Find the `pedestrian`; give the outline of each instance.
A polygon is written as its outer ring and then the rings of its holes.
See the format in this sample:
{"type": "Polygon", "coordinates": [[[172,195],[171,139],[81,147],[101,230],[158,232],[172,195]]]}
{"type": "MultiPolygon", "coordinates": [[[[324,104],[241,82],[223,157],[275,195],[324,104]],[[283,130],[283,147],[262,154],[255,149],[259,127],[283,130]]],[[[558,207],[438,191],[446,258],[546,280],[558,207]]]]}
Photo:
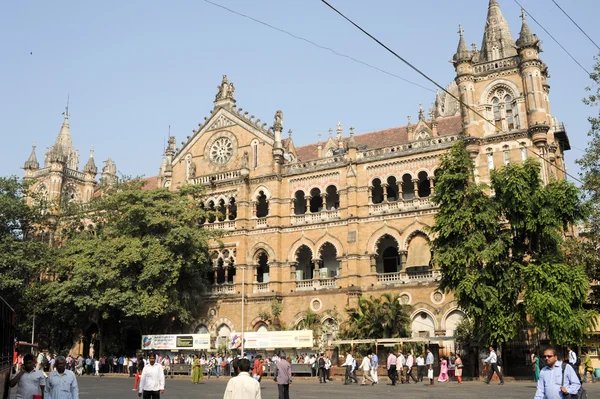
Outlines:
{"type": "Polygon", "coordinates": [[[534,382],[538,381],[540,377],[540,360],[536,353],[532,353],[531,358],[532,356],[532,366],[534,373],[534,382]]]}
{"type": "Polygon", "coordinates": [[[440,373],[438,377],[438,382],[446,382],[449,380],[448,371],[448,363],[445,357],[446,356],[441,356],[440,359],[440,373]]]}
{"type": "Polygon", "coordinates": [[[330,359],[329,356],[326,356],[325,359],[325,365],[326,381],[331,381],[330,374],[332,364],[330,359]]]}
{"type": "Polygon", "coordinates": [[[261,390],[260,383],[254,378],[249,375],[250,367],[250,361],[247,359],[239,359],[241,360],[237,363],[238,369],[236,370],[237,376],[230,379],[226,387],[223,399],[261,399],[261,390]]]}
{"type": "Polygon", "coordinates": [[[409,384],[410,382],[411,377],[416,384],[418,382],[416,377],[415,377],[413,373],[414,365],[414,359],[412,354],[410,351],[407,353],[406,364],[406,383],[409,384]]]}
{"type": "Polygon", "coordinates": [[[417,358],[416,360],[417,370],[417,378],[419,382],[423,382],[425,360],[422,353],[420,353],[417,358]]]}
{"type": "Polygon", "coordinates": [[[94,375],[96,376],[100,376],[100,361],[98,359],[94,359],[94,375]]]}
{"type": "Polygon", "coordinates": [[[589,372],[592,378],[592,382],[596,384],[596,378],[590,355],[588,351],[584,351],[584,360],[582,364],[583,368],[583,382],[587,382],[587,373],[589,372]]]}
{"type": "Polygon", "coordinates": [[[260,383],[262,378],[263,372],[263,368],[262,357],[261,355],[257,355],[253,364],[252,377],[260,383]]]}
{"type": "Polygon", "coordinates": [[[353,372],[354,360],[352,354],[348,350],[345,362],[341,365],[341,366],[346,368],[344,384],[346,385],[352,382],[353,379],[355,383],[358,383],[358,380],[354,377],[353,372]]]}
{"type": "Polygon", "coordinates": [[[139,381],[140,381],[144,366],[145,366],[145,362],[144,361],[141,361],[137,362],[137,368],[134,382],[134,386],[133,391],[137,391],[139,387],[139,381]]]}
{"type": "Polygon", "coordinates": [[[17,385],[16,397],[24,399],[32,399],[34,395],[42,395],[44,391],[45,381],[46,379],[42,371],[36,369],[34,356],[31,354],[26,354],[21,359],[22,363],[20,369],[9,382],[9,386],[13,388],[17,385]]]}
{"type": "Polygon", "coordinates": [[[457,353],[455,357],[455,375],[459,384],[462,384],[462,374],[464,366],[462,359],[458,353],[457,353]]]}
{"type": "Polygon", "coordinates": [[[58,356],[55,361],[55,370],[50,373],[47,377],[43,396],[47,399],[79,399],[79,393],[77,381],[75,374],[71,371],[65,369],[66,365],[66,359],[62,356],[58,356]]]}
{"type": "Polygon", "coordinates": [[[283,355],[280,359],[276,364],[274,380],[278,386],[278,399],[289,399],[289,388],[292,383],[292,374],[290,362],[291,360],[288,356],[287,360],[283,355]]]}
{"type": "Polygon", "coordinates": [[[156,355],[152,352],[148,357],[150,363],[143,368],[138,389],[138,397],[142,397],[143,393],[143,399],[160,399],[160,394],[165,392],[165,378],[162,367],[159,363],[156,363],[156,355]]]}
{"type": "Polygon", "coordinates": [[[373,351],[371,355],[371,376],[375,384],[379,383],[378,382],[378,368],[379,366],[378,357],[375,351],[373,351]]]}
{"type": "Polygon", "coordinates": [[[579,379],[573,368],[558,360],[555,348],[549,348],[544,351],[544,358],[547,364],[541,371],[539,380],[537,384],[535,399],[561,399],[567,397],[567,395],[576,395],[581,387],[579,379]]]}
{"type": "Polygon", "coordinates": [[[217,362],[214,352],[211,356],[210,360],[208,362],[208,378],[209,380],[211,375],[217,376],[216,377],[218,380],[219,376],[217,373],[217,362]]]}
{"type": "Polygon", "coordinates": [[[498,356],[491,345],[489,348],[490,353],[488,357],[482,361],[485,363],[488,363],[490,366],[490,370],[489,374],[487,378],[484,382],[489,385],[494,373],[496,373],[500,379],[499,385],[504,385],[504,382],[502,374],[498,368],[498,356]]]}
{"type": "Polygon", "coordinates": [[[394,386],[396,385],[397,377],[397,369],[396,371],[397,363],[397,357],[394,355],[393,350],[389,350],[388,356],[387,359],[387,369],[388,377],[391,381],[391,385],[394,386]]]}
{"type": "Polygon", "coordinates": [[[397,361],[397,372],[399,375],[399,380],[402,385],[406,382],[406,372],[405,368],[406,364],[406,359],[401,348],[398,350],[397,361]]]}
{"type": "Polygon", "coordinates": [[[362,376],[362,380],[361,385],[365,386],[368,382],[371,385],[375,385],[375,383],[372,378],[370,373],[371,367],[371,360],[368,354],[366,355],[365,355],[360,366],[360,370],[361,369],[363,374],[362,376]]]}
{"type": "Polygon", "coordinates": [[[456,358],[453,352],[450,352],[450,354],[447,360],[448,360],[448,373],[449,379],[452,379],[455,375],[455,360],[456,358]]]}
{"type": "Polygon", "coordinates": [[[568,363],[570,364],[580,380],[581,381],[580,375],[579,372],[579,359],[576,353],[573,351],[571,346],[567,346],[568,352],[568,363]]]}
{"type": "Polygon", "coordinates": [[[429,386],[433,386],[434,384],[434,369],[433,371],[434,356],[428,347],[427,351],[427,355],[425,361],[425,366],[427,369],[429,382],[429,386]]]}
{"type": "Polygon", "coordinates": [[[318,370],[319,382],[322,383],[327,383],[325,366],[326,364],[324,356],[324,353],[320,353],[319,357],[317,361],[318,366],[318,370]]]}
{"type": "Polygon", "coordinates": [[[198,384],[201,379],[203,378],[202,367],[200,360],[198,357],[198,355],[194,355],[192,366],[192,380],[194,384],[198,384]]]}

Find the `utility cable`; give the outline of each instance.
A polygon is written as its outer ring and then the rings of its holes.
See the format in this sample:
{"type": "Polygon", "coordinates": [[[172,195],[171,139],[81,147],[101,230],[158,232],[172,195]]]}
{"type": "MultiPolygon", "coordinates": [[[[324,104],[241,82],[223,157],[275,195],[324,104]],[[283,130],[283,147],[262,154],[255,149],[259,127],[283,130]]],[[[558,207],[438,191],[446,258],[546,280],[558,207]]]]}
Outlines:
{"type": "Polygon", "coordinates": [[[589,40],[600,52],[600,48],[594,41],[571,17],[555,0],[551,0],[567,17],[589,40]]]}
{"type": "MultiPolygon", "coordinates": [[[[494,127],[495,131],[502,132],[493,123],[476,110],[451,93],[423,72],[399,55],[379,40],[342,13],[325,0],[320,0],[326,5],[339,15],[392,54],[418,73],[437,87],[449,95],[457,101],[463,106],[470,110],[489,124],[494,127]]],[[[583,182],[570,174],[564,169],[552,164],[540,154],[537,153],[530,148],[526,147],[528,150],[542,160],[576,181],[583,185],[583,182]]],[[[519,142],[515,138],[514,141],[519,142]]]]}
{"type": "Polygon", "coordinates": [[[579,63],[571,54],[551,33],[542,25],[536,20],[534,16],[521,5],[517,0],[513,0],[522,10],[526,12],[529,16],[553,41],[557,43],[560,48],[583,70],[584,70],[589,77],[590,73],[581,63],[579,63]]]}
{"type": "Polygon", "coordinates": [[[236,15],[246,18],[269,28],[288,35],[297,40],[303,41],[321,49],[329,51],[337,56],[349,59],[359,64],[366,66],[415,86],[431,92],[435,92],[434,90],[390,72],[373,65],[357,59],[351,56],[339,52],[331,48],[321,45],[303,37],[294,34],[290,32],[267,23],[245,14],[239,12],[214,2],[209,0],[203,0],[207,3],[220,8],[236,15]]]}

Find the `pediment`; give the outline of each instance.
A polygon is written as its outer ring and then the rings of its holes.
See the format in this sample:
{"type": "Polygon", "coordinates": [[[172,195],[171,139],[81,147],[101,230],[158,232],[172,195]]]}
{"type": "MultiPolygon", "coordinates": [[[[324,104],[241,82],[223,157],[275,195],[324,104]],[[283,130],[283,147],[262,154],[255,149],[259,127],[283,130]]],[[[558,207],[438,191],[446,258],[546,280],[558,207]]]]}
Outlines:
{"type": "Polygon", "coordinates": [[[224,114],[220,114],[205,131],[209,131],[223,128],[237,124],[234,121],[229,118],[224,114]]]}

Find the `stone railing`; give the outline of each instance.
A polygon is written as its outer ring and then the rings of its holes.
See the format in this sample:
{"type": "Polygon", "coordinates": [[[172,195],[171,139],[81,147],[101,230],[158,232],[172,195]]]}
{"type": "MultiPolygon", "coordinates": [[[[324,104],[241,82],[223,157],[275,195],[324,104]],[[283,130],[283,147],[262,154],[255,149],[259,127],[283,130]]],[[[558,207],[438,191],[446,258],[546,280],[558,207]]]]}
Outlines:
{"type": "Polygon", "coordinates": [[[519,64],[517,58],[509,58],[502,60],[497,60],[474,66],[473,70],[475,74],[487,73],[487,72],[511,67],[515,67],[519,64]]]}
{"type": "Polygon", "coordinates": [[[220,285],[215,285],[210,287],[210,293],[213,294],[235,294],[235,285],[231,284],[224,284],[220,285]]]}
{"type": "Polygon", "coordinates": [[[236,229],[236,222],[234,221],[216,221],[212,223],[209,222],[205,222],[202,227],[203,228],[209,230],[224,230],[231,231],[236,229]]]}
{"type": "Polygon", "coordinates": [[[50,167],[46,167],[30,172],[32,173],[31,177],[39,177],[44,175],[50,172],[50,167]]]}
{"type": "Polygon", "coordinates": [[[328,157],[322,158],[306,161],[299,161],[283,165],[282,168],[282,173],[287,174],[306,173],[307,170],[314,169],[318,169],[322,167],[328,167],[334,165],[340,165],[345,163],[346,159],[344,155],[335,155],[328,157]]]}
{"type": "Polygon", "coordinates": [[[256,228],[264,228],[268,227],[267,222],[267,218],[265,217],[261,218],[257,218],[256,221],[256,228]]]}
{"type": "Polygon", "coordinates": [[[334,210],[326,210],[316,213],[308,213],[300,215],[291,215],[291,225],[298,225],[303,224],[318,223],[324,221],[336,219],[340,219],[340,212],[338,208],[334,210]]]}
{"type": "Polygon", "coordinates": [[[451,135],[447,136],[438,136],[423,140],[415,141],[408,143],[390,147],[372,149],[360,152],[357,153],[357,159],[363,159],[383,157],[416,150],[423,148],[430,148],[443,147],[459,140],[458,135],[451,135]]]}
{"type": "Polygon", "coordinates": [[[382,285],[389,284],[399,284],[411,282],[426,281],[435,281],[441,277],[441,272],[438,270],[429,270],[431,271],[415,272],[409,272],[381,273],[377,274],[377,283],[382,285]]]}
{"type": "Polygon", "coordinates": [[[317,289],[323,289],[334,288],[338,286],[338,282],[337,278],[330,278],[326,279],[322,279],[300,280],[296,280],[296,291],[305,291],[317,289]]]}
{"type": "Polygon", "coordinates": [[[230,171],[202,176],[190,179],[190,183],[195,184],[209,184],[212,182],[217,182],[221,181],[232,180],[240,178],[242,175],[240,170],[236,170],[234,171],[230,171]]]}
{"type": "Polygon", "coordinates": [[[266,293],[270,292],[269,289],[269,284],[268,282],[266,283],[255,283],[254,286],[253,292],[256,293],[266,293]]]}
{"type": "Polygon", "coordinates": [[[422,209],[426,209],[435,207],[435,205],[431,202],[430,197],[426,197],[422,198],[415,198],[411,200],[401,200],[393,202],[384,202],[376,204],[369,204],[369,214],[382,214],[396,212],[404,212],[422,209]]]}
{"type": "Polygon", "coordinates": [[[82,180],[86,179],[85,178],[85,173],[70,169],[66,169],[65,172],[65,173],[67,176],[82,180]]]}

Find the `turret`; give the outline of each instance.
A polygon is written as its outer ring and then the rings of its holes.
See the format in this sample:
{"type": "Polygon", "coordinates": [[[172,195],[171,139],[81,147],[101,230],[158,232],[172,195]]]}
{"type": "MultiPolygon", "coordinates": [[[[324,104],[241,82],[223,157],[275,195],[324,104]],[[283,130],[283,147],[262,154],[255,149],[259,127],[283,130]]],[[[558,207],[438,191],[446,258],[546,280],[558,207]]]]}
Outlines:
{"type": "Polygon", "coordinates": [[[356,161],[357,156],[357,152],[358,146],[354,136],[354,128],[350,126],[349,131],[350,136],[347,143],[348,151],[349,158],[353,161],[356,161]]]}
{"type": "Polygon", "coordinates": [[[26,170],[26,175],[31,171],[39,169],[39,163],[38,163],[35,151],[36,147],[35,142],[32,146],[32,150],[30,155],[27,161],[25,162],[24,166],[25,172],[26,170]]]}
{"type": "Polygon", "coordinates": [[[272,128],[274,133],[274,143],[272,152],[274,161],[273,165],[274,169],[274,173],[280,173],[280,167],[284,160],[283,155],[283,151],[281,138],[283,127],[283,113],[281,110],[277,110],[274,116],[274,123],[272,128]]]}
{"type": "Polygon", "coordinates": [[[90,154],[87,162],[83,169],[83,172],[87,174],[93,175],[94,178],[98,170],[94,160],[94,151],[93,147],[90,151],[90,154]]]}
{"type": "Polygon", "coordinates": [[[116,165],[113,160],[109,157],[106,161],[104,161],[106,165],[103,167],[101,177],[101,183],[104,185],[114,185],[117,181],[117,169],[116,165]]]}
{"type": "Polygon", "coordinates": [[[510,31],[508,24],[502,13],[497,1],[495,0],[490,0],[489,4],[488,11],[480,53],[480,62],[491,61],[516,56],[517,54],[515,47],[515,43],[510,31]]]}
{"type": "Polygon", "coordinates": [[[463,36],[464,32],[461,25],[459,25],[459,41],[456,52],[452,60],[456,71],[456,76],[455,80],[458,87],[458,96],[462,102],[460,105],[461,113],[463,117],[463,125],[465,130],[465,134],[471,136],[475,136],[479,135],[476,114],[469,108],[475,105],[473,103],[474,97],[466,94],[474,91],[474,79],[472,63],[473,55],[469,49],[463,36]]]}
{"type": "Polygon", "coordinates": [[[342,123],[338,121],[337,125],[336,134],[337,132],[336,136],[338,147],[338,149],[342,150],[344,149],[343,134],[342,135],[343,132],[341,124],[342,123]]]}

